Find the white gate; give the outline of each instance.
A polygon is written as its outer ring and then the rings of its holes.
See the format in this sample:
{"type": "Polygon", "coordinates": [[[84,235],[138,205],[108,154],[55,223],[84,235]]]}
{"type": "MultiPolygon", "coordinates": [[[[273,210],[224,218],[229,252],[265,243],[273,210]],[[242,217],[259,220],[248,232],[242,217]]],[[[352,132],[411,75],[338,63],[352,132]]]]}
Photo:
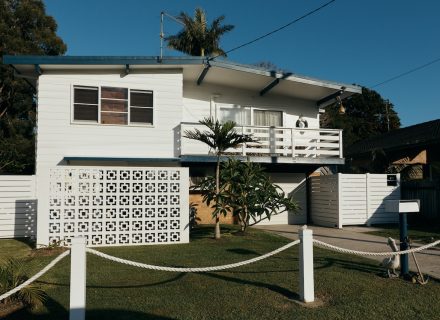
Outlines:
{"type": "Polygon", "coordinates": [[[88,246],[103,246],[126,245],[180,243],[189,242],[189,232],[188,223],[189,219],[188,208],[188,168],[164,167],[156,168],[98,167],[58,167],[50,170],[49,224],[48,243],[61,241],[70,246],[73,236],[85,236],[88,246]]]}

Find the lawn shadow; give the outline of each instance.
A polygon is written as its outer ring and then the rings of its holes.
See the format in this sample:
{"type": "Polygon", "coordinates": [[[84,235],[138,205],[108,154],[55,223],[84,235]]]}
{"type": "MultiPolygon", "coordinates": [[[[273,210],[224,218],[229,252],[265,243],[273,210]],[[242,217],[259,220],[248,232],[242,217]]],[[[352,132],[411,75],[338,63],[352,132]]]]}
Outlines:
{"type": "Polygon", "coordinates": [[[315,255],[314,261],[314,265],[315,269],[324,269],[332,267],[337,267],[352,270],[359,271],[364,273],[380,275],[384,274],[385,270],[382,266],[381,268],[378,261],[377,265],[362,263],[343,259],[324,257],[316,257],[315,255]]]}
{"type": "Polygon", "coordinates": [[[200,275],[206,276],[225,281],[241,284],[250,285],[261,288],[267,289],[282,295],[287,298],[291,300],[299,300],[299,294],[290,290],[277,285],[257,281],[253,281],[242,279],[232,277],[215,273],[200,273],[200,275]]]}
{"type": "Polygon", "coordinates": [[[127,310],[101,309],[93,309],[95,310],[86,311],[86,320],[94,320],[92,319],[100,320],[104,319],[121,320],[135,320],[139,319],[146,320],[175,320],[176,318],[167,317],[165,316],[161,316],[149,313],[139,312],[127,310]]]}
{"type": "Polygon", "coordinates": [[[50,319],[68,319],[68,311],[59,303],[50,297],[46,297],[44,304],[45,308],[46,308],[46,312],[42,314],[34,314],[31,310],[27,309],[22,309],[15,312],[2,319],[7,320],[14,320],[33,319],[37,320],[50,319]]]}
{"type": "Polygon", "coordinates": [[[36,247],[36,241],[29,237],[18,237],[13,239],[24,244],[28,246],[30,250],[31,249],[35,249],[36,247]]]}
{"type": "MultiPolygon", "coordinates": [[[[156,286],[165,284],[173,282],[179,280],[188,274],[186,273],[179,273],[178,275],[166,280],[161,281],[153,283],[144,284],[132,285],[111,286],[97,285],[86,285],[86,288],[101,288],[110,289],[115,288],[119,289],[136,288],[144,288],[156,286]]],[[[71,285],[68,283],[61,283],[49,282],[37,280],[36,283],[65,287],[69,287],[71,285]]]]}
{"type": "MultiPolygon", "coordinates": [[[[215,226],[213,225],[199,225],[192,229],[190,233],[190,239],[193,240],[206,239],[206,238],[210,239],[214,239],[214,230],[215,226]]],[[[221,235],[224,236],[224,235],[232,233],[232,232],[236,231],[236,228],[228,226],[229,225],[221,225],[221,235]]]]}
{"type": "MultiPolygon", "coordinates": [[[[45,301],[46,312],[41,314],[36,314],[27,309],[22,309],[11,314],[1,319],[6,320],[41,320],[54,319],[58,320],[69,319],[69,311],[56,301],[49,297],[45,301]]],[[[128,320],[145,320],[153,319],[160,320],[174,320],[174,318],[147,313],[128,310],[114,309],[94,309],[90,310],[86,310],[86,319],[89,320],[97,319],[128,320]]]]}
{"type": "Polygon", "coordinates": [[[226,251],[242,255],[259,255],[261,254],[253,250],[251,250],[240,248],[233,248],[231,249],[227,249],[226,251]]]}

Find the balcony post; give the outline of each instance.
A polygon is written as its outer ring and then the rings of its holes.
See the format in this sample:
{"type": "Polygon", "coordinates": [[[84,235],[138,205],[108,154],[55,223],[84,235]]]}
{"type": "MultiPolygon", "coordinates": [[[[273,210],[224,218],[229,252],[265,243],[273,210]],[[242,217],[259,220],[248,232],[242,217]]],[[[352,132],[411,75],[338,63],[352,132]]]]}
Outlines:
{"type": "MultiPolygon", "coordinates": [[[[246,143],[243,143],[242,146],[242,156],[246,156],[246,143]]],[[[245,129],[244,126],[241,127],[242,131],[242,135],[246,134],[245,133],[245,129]]]]}
{"type": "Polygon", "coordinates": [[[340,157],[341,158],[343,158],[343,145],[342,134],[342,130],[343,129],[339,130],[339,145],[340,151],[339,149],[340,157]]]}
{"type": "Polygon", "coordinates": [[[184,153],[184,130],[183,128],[184,126],[181,122],[180,127],[180,155],[183,155],[184,153]]]}
{"type": "Polygon", "coordinates": [[[294,133],[295,135],[295,129],[293,128],[291,128],[291,142],[292,154],[292,158],[295,158],[296,154],[295,156],[295,148],[296,150],[295,143],[295,138],[294,133]]]}

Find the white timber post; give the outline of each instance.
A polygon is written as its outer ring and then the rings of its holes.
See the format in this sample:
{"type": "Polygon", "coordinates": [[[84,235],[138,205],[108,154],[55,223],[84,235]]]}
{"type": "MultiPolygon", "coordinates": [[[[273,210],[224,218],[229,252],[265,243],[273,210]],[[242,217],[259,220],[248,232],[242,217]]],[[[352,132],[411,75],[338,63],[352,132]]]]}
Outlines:
{"type": "Polygon", "coordinates": [[[301,240],[299,253],[300,259],[299,261],[300,265],[299,267],[300,271],[300,298],[303,302],[307,303],[314,302],[314,277],[313,254],[313,232],[311,229],[307,229],[306,225],[300,229],[299,234],[299,239],[301,240]]]}
{"type": "Polygon", "coordinates": [[[70,284],[70,313],[69,320],[85,320],[86,294],[86,238],[82,237],[76,237],[72,239],[71,252],[71,261],[70,284]]]}
{"type": "MultiPolygon", "coordinates": [[[[242,156],[245,156],[246,154],[246,143],[243,143],[242,146],[242,156]]],[[[244,137],[245,133],[245,127],[243,126],[241,127],[242,131],[242,134],[244,137]]]]}

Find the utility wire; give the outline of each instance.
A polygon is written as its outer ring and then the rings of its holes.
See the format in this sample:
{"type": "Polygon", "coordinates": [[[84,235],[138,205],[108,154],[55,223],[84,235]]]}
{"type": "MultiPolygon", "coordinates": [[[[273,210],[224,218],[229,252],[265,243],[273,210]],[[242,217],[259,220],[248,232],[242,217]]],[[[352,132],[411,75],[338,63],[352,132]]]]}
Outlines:
{"type": "Polygon", "coordinates": [[[376,84],[372,86],[370,86],[370,88],[374,88],[390,82],[400,78],[417,71],[435,63],[440,61],[440,57],[429,62],[417,67],[390,78],[386,80],[376,84]]]}
{"type": "MultiPolygon", "coordinates": [[[[317,12],[326,7],[332,3],[336,1],[337,0],[331,0],[317,8],[286,24],[276,29],[256,38],[243,44],[233,48],[225,52],[225,54],[235,51],[241,48],[249,45],[269,36],[290,26],[296,23],[317,12]]],[[[218,55],[208,59],[209,60],[213,60],[217,58],[222,55],[218,55]]]]}

